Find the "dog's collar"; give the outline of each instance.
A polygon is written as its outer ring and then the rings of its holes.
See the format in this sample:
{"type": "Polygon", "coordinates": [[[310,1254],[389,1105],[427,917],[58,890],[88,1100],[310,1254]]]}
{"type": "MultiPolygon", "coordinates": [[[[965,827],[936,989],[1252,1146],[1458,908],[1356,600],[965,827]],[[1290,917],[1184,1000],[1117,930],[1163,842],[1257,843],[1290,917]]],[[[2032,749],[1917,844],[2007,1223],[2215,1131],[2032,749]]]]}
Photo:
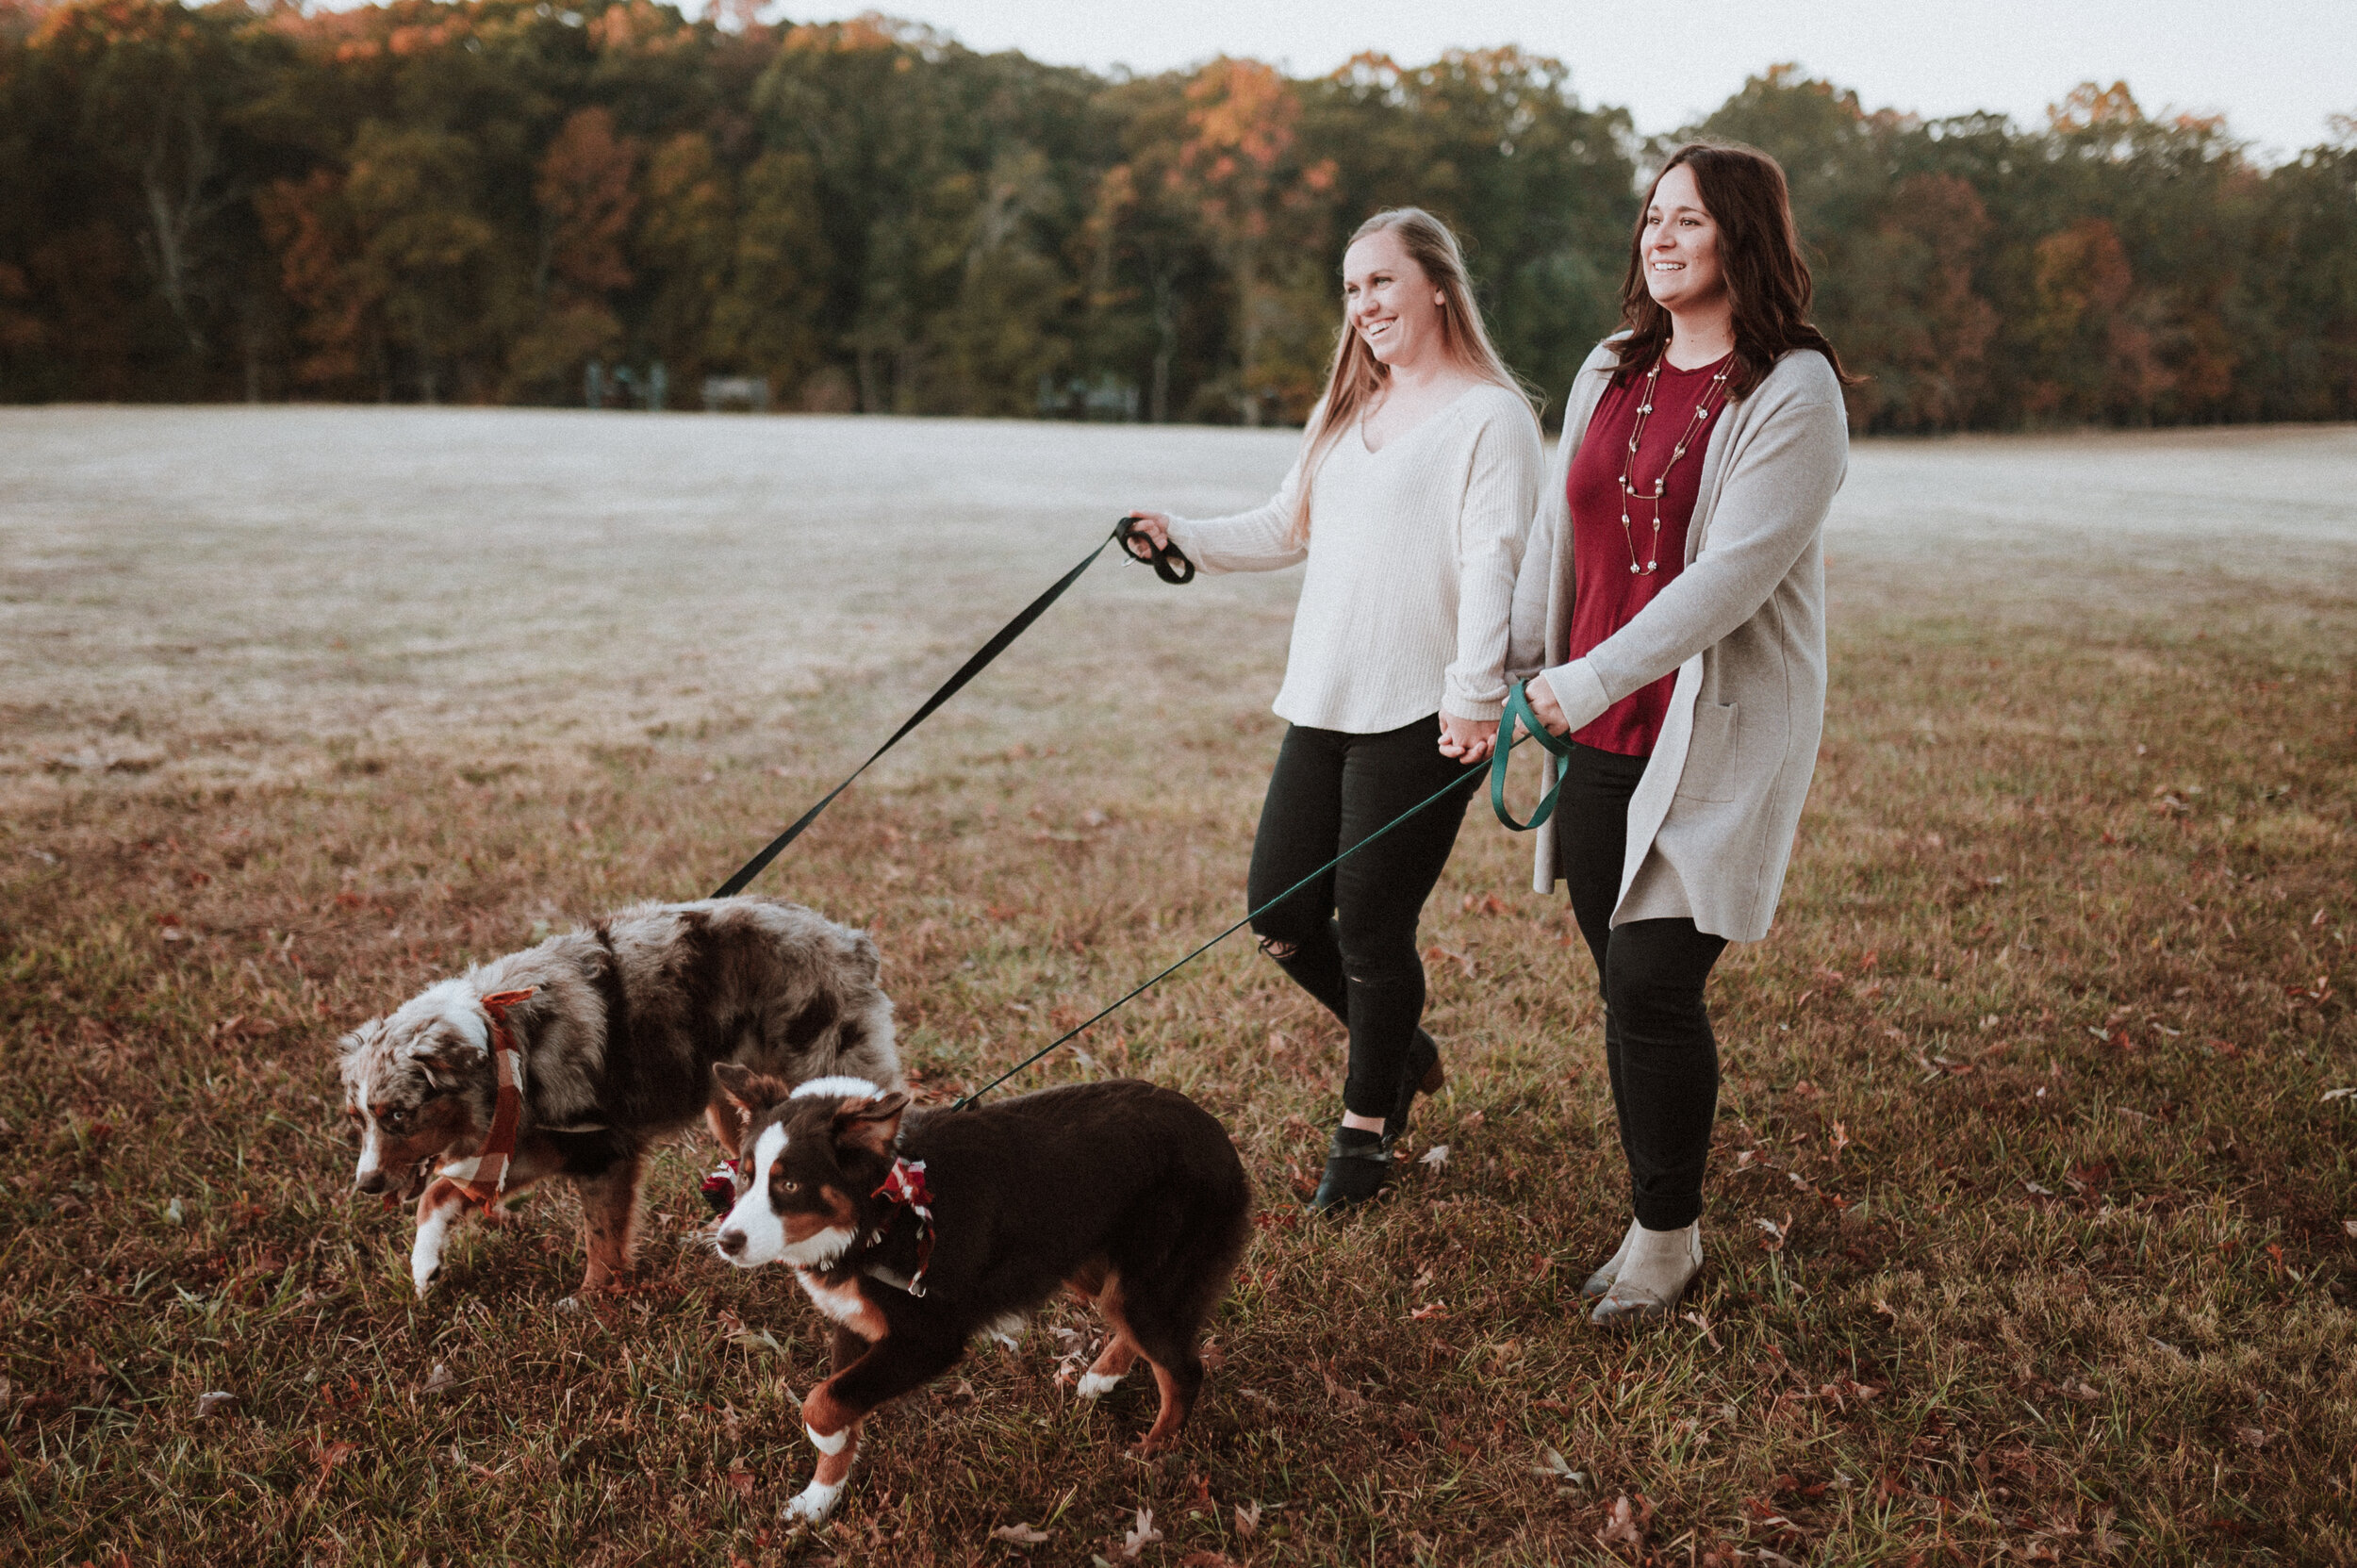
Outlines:
{"type": "MultiPolygon", "coordinates": [[[[882,1183],[870,1195],[905,1207],[915,1216],[918,1225],[917,1265],[914,1274],[904,1278],[879,1263],[863,1264],[861,1271],[916,1298],[926,1296],[924,1281],[930,1263],[935,1232],[924,1162],[913,1162],[896,1155],[894,1164],[882,1183]]],[[[882,1229],[869,1233],[865,1246],[871,1249],[882,1241],[882,1229]]]]}
{"type": "Polygon", "coordinates": [[[503,1192],[512,1166],[520,1122],[523,1081],[522,1060],[506,1015],[507,1009],[534,996],[536,986],[487,994],[479,1000],[487,1020],[496,1081],[496,1097],[491,1129],[479,1154],[440,1166],[438,1174],[453,1182],[467,1198],[479,1207],[488,1209],[503,1192]]]}

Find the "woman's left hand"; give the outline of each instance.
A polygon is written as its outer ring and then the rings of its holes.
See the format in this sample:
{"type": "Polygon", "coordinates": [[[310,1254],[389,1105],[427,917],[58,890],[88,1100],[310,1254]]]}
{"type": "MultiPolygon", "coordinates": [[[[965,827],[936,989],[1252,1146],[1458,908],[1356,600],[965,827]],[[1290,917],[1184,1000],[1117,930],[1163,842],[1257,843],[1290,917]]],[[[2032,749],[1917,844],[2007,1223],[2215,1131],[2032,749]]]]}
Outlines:
{"type": "Polygon", "coordinates": [[[1470,765],[1487,760],[1493,752],[1499,721],[1465,719],[1443,711],[1440,716],[1442,729],[1439,750],[1442,754],[1470,765]]]}

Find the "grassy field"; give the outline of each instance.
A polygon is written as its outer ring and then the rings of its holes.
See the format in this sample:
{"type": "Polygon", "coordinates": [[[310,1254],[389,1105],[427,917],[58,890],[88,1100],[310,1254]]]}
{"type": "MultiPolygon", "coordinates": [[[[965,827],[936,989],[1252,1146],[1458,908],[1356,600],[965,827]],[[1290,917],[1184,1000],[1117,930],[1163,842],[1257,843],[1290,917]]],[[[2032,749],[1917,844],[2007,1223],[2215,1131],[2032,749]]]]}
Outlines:
{"type": "MultiPolygon", "coordinates": [[[[1121,1454],[1152,1413],[1144,1378],[1090,1410],[1054,1381],[1095,1323],[1063,1308],[879,1418],[834,1524],[791,1540],[776,1510],[809,1476],[797,1403],[821,1371],[816,1316],[783,1272],[743,1276],[707,1255],[694,1184],[711,1151],[684,1139],[657,1164],[638,1282],[576,1312],[576,1219],[558,1193],[459,1243],[430,1301],[406,1282],[407,1218],[355,1202],[331,1066],[335,1035],[454,967],[635,898],[698,895],[874,745],[921,691],[1128,504],[1227,505],[1272,483],[1290,453],[1282,434],[447,413],[43,410],[0,414],[0,1560],[73,1563],[1052,1563],[1798,1562],[2357,1561],[2357,1094],[2349,936],[2357,920],[2357,536],[2355,431],[1862,446],[1833,534],[1833,689],[1826,745],[1775,933],[1727,957],[1712,990],[1726,1073],[1700,1283],[1682,1322],[1632,1338],[1591,1331],[1571,1295],[1626,1223],[1590,976],[1565,908],[1527,892],[1525,846],[1475,812],[1425,932],[1451,1088],[1422,1110],[1393,1197],[1340,1226],[1297,1217],[1337,1103],[1342,1038],[1240,940],[1129,1009],[1031,1081],[1130,1072],[1185,1088],[1228,1122],[1260,1188],[1259,1237],[1215,1325],[1218,1368],[1179,1451],[1151,1465],[1121,1454]]],[[[1109,562],[1001,666],[843,801],[762,883],[877,933],[913,1076],[936,1096],[980,1081],[1232,918],[1267,761],[1291,582],[1211,580],[1180,592],[1109,562]]]]}

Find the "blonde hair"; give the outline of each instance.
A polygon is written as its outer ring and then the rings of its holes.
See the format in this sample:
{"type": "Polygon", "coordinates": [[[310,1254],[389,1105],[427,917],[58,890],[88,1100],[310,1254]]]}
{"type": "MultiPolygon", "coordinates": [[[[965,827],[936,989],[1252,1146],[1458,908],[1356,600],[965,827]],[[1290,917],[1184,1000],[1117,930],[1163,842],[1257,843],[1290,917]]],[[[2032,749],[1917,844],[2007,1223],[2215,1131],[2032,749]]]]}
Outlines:
{"type": "MultiPolygon", "coordinates": [[[[1529,393],[1505,363],[1486,332],[1457,239],[1443,223],[1423,208],[1410,206],[1383,209],[1366,220],[1350,237],[1350,245],[1377,232],[1394,232],[1411,258],[1442,294],[1442,339],[1444,353],[1459,368],[1529,401],[1529,393]]],[[[1312,488],[1317,469],[1341,434],[1352,428],[1370,403],[1388,388],[1390,371],[1374,355],[1346,318],[1339,330],[1319,419],[1311,432],[1288,538],[1297,547],[1308,543],[1312,488]]]]}

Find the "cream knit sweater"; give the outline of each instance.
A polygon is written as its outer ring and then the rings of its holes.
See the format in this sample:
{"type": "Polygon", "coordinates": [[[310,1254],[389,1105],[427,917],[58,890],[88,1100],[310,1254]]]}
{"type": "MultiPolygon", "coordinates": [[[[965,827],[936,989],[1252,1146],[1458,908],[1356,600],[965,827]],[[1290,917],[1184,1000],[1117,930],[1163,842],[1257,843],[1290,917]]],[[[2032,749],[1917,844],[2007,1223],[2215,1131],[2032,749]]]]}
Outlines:
{"type": "Polygon", "coordinates": [[[1286,538],[1310,444],[1272,500],[1252,511],[1211,520],[1171,520],[1170,537],[1206,571],[1271,570],[1308,561],[1293,630],[1285,678],[1272,708],[1294,724],[1357,734],[1380,734],[1444,710],[1463,719],[1496,719],[1503,711],[1509,614],[1544,462],[1541,433],[1528,404],[1514,391],[1484,382],[1371,454],[1358,426],[1344,432],[1326,450],[1311,489],[1310,540],[1305,550],[1286,538]]]}

